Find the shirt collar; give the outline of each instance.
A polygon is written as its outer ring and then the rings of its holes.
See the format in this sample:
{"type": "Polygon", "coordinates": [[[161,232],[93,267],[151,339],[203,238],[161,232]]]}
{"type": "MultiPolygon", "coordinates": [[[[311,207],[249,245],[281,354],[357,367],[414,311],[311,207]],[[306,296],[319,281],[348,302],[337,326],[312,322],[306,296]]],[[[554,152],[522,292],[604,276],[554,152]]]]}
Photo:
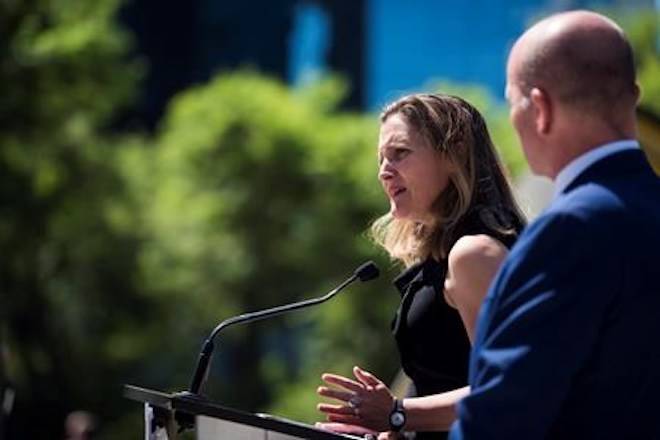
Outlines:
{"type": "Polygon", "coordinates": [[[405,295],[411,285],[417,282],[428,282],[434,284],[436,284],[443,280],[445,275],[442,269],[441,264],[432,257],[428,257],[425,261],[416,264],[406,269],[398,276],[394,279],[393,283],[401,295],[401,296],[405,295]]]}
{"type": "Polygon", "coordinates": [[[604,144],[589,151],[579,156],[573,160],[558,173],[555,179],[555,185],[553,198],[556,198],[573,180],[594,163],[610,155],[624,150],[640,148],[639,143],[633,139],[627,139],[604,144]]]}

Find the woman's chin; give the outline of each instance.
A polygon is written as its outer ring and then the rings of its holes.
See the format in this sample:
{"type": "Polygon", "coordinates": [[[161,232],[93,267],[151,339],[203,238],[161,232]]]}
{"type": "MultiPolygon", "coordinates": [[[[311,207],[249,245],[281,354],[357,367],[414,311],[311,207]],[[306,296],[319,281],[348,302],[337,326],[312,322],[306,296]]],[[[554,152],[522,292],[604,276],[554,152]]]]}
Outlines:
{"type": "Polygon", "coordinates": [[[390,215],[394,218],[398,220],[408,220],[410,216],[410,212],[395,205],[392,205],[390,211],[390,215]]]}

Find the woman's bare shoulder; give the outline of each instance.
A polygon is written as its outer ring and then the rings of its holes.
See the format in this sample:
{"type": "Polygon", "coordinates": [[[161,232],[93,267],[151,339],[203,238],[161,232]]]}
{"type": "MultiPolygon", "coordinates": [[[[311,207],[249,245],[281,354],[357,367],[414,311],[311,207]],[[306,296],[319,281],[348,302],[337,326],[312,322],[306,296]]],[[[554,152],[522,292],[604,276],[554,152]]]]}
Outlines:
{"type": "Polygon", "coordinates": [[[471,341],[473,338],[477,316],[481,304],[495,275],[509,251],[501,242],[490,236],[483,234],[463,236],[456,242],[450,251],[448,258],[448,272],[445,281],[445,288],[444,297],[449,305],[458,309],[471,341]]]}
{"type": "Polygon", "coordinates": [[[474,235],[466,235],[459,238],[450,251],[448,257],[449,266],[453,267],[457,267],[467,266],[465,267],[479,266],[480,264],[487,263],[493,260],[500,261],[508,253],[508,249],[498,240],[491,236],[484,234],[478,234],[474,235]]]}

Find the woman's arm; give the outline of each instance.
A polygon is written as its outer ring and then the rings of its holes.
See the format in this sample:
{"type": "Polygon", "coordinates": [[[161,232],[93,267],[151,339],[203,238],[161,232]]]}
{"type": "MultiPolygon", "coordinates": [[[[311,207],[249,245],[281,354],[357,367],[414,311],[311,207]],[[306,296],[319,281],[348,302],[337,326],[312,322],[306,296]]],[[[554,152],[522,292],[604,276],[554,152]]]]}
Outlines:
{"type": "Polygon", "coordinates": [[[478,312],[489,287],[508,252],[507,248],[497,240],[487,235],[480,235],[469,235],[461,237],[450,250],[448,258],[448,272],[445,280],[444,293],[447,303],[458,310],[471,343],[475,335],[478,312]]]}
{"type": "Polygon", "coordinates": [[[407,422],[403,429],[413,431],[448,431],[456,418],[456,404],[464,397],[469,394],[470,388],[467,386],[462,388],[442,393],[427,396],[403,399],[403,406],[406,413],[407,422]]]}

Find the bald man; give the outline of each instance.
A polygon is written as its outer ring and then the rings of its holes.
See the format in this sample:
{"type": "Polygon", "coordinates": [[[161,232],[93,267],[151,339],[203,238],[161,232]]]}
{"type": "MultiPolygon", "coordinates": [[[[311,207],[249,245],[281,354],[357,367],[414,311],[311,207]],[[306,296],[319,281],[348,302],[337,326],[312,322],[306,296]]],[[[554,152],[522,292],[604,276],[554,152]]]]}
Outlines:
{"type": "Polygon", "coordinates": [[[631,48],[622,30],[612,21],[593,12],[575,11],[552,16],[531,27],[514,45],[507,65],[507,98],[510,104],[510,117],[520,139],[531,170],[555,180],[555,198],[550,206],[522,235],[510,253],[482,305],[470,365],[471,393],[458,404],[458,419],[452,427],[451,439],[660,439],[660,180],[652,171],[636,140],[635,107],[639,97],[631,48]]]}

